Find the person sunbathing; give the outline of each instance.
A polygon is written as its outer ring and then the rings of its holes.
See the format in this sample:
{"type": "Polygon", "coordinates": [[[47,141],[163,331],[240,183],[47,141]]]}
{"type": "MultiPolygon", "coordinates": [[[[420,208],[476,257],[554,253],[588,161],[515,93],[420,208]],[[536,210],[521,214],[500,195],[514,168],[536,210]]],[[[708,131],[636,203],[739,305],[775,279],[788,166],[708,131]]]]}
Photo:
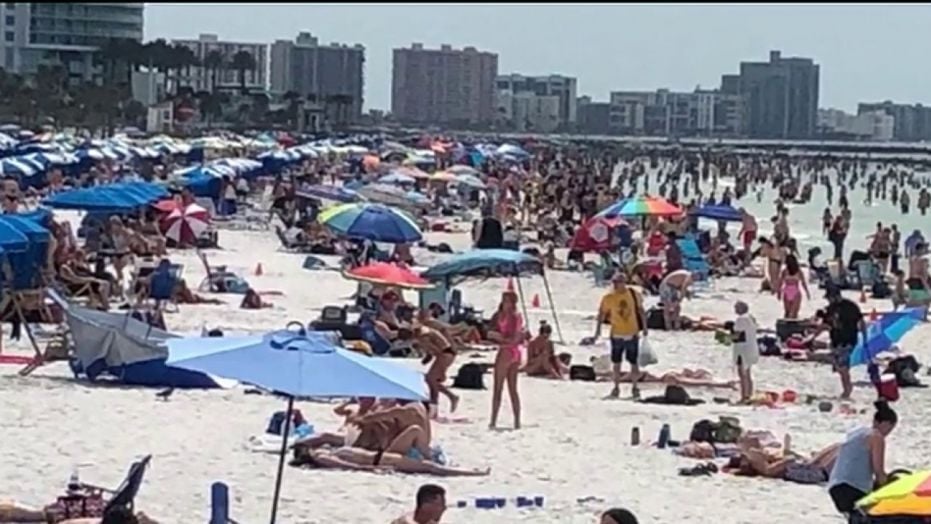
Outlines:
{"type": "Polygon", "coordinates": [[[445,314],[445,309],[439,303],[433,302],[425,309],[421,308],[417,314],[417,319],[420,323],[431,327],[439,331],[451,341],[451,342],[461,350],[469,343],[481,342],[482,338],[481,330],[477,327],[464,322],[453,324],[441,320],[440,317],[445,314]]]}
{"type": "Polygon", "coordinates": [[[59,268],[59,276],[71,292],[79,292],[83,289],[87,289],[92,302],[105,311],[109,309],[109,302],[111,290],[110,283],[104,279],[96,278],[93,273],[84,261],[84,250],[77,249],[59,268]]]}
{"type": "Polygon", "coordinates": [[[831,471],[837,459],[841,444],[833,444],[812,455],[809,460],[794,454],[778,457],[766,452],[763,448],[745,441],[740,443],[740,454],[732,458],[726,470],[736,475],[747,476],[758,476],[775,479],[780,479],[805,484],[827,483],[831,471]]]}
{"type": "Polygon", "coordinates": [[[556,356],[553,343],[550,339],[552,329],[550,325],[544,322],[540,325],[538,336],[532,339],[527,345],[527,362],[521,370],[529,376],[557,379],[561,379],[568,375],[569,366],[556,356]]]}
{"type": "Polygon", "coordinates": [[[219,305],[224,303],[218,299],[205,298],[191,291],[183,279],[178,279],[173,290],[173,297],[178,304],[189,304],[193,305],[202,304],[219,305]]]}
{"type": "MultiPolygon", "coordinates": [[[[702,369],[694,369],[684,368],[680,371],[670,371],[658,376],[647,371],[641,371],[637,383],[660,383],[668,385],[672,385],[732,389],[736,387],[736,381],[718,381],[714,379],[710,371],[702,369]]],[[[606,381],[611,379],[611,372],[596,372],[596,381],[606,381]]],[[[620,382],[625,383],[632,383],[633,373],[621,373],[620,382]]],[[[596,359],[592,357],[593,364],[596,359]]]]}
{"type": "Polygon", "coordinates": [[[459,469],[443,466],[429,461],[412,458],[398,453],[373,451],[352,447],[344,447],[331,450],[302,448],[297,454],[291,465],[323,469],[342,469],[368,471],[388,470],[411,474],[424,474],[448,477],[459,476],[486,476],[490,474],[490,467],[483,470],[473,470],[459,469]]]}
{"type": "Polygon", "coordinates": [[[375,445],[375,449],[385,449],[408,428],[414,426],[419,427],[423,435],[415,441],[416,449],[420,456],[429,460],[433,457],[431,449],[432,431],[428,408],[424,403],[416,402],[382,401],[381,406],[361,416],[356,415],[347,419],[347,423],[353,423],[364,429],[373,424],[383,424],[389,430],[381,432],[375,430],[376,434],[380,433],[381,441],[375,445]]]}
{"type": "Polygon", "coordinates": [[[259,294],[251,288],[247,288],[240,305],[240,309],[250,309],[254,310],[266,308],[272,308],[273,304],[264,302],[259,294]]]}

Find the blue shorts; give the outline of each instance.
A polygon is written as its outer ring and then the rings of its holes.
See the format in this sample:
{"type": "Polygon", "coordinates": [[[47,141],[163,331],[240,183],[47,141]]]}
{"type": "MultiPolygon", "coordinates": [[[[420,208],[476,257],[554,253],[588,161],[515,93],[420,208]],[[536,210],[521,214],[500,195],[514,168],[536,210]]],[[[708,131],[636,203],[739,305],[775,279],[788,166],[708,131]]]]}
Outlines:
{"type": "Polygon", "coordinates": [[[638,361],[639,347],[639,337],[635,336],[629,339],[611,337],[611,360],[613,364],[618,364],[625,360],[632,365],[637,365],[638,361]]]}

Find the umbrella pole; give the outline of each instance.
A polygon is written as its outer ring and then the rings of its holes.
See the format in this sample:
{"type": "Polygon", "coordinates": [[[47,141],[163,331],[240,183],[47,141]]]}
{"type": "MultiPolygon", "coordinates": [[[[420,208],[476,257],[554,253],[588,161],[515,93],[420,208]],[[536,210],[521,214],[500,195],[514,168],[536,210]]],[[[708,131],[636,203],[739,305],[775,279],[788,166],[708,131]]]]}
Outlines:
{"type": "Polygon", "coordinates": [[[525,325],[529,325],[529,319],[527,311],[526,304],[519,271],[515,275],[515,279],[517,283],[518,292],[522,310],[525,321],[525,325]]]}
{"type": "Polygon", "coordinates": [[[560,342],[560,343],[564,344],[565,342],[562,334],[561,329],[558,318],[555,308],[555,304],[552,297],[551,288],[548,282],[548,279],[545,272],[541,273],[543,278],[545,290],[547,295],[547,300],[549,301],[550,307],[554,322],[560,342]]]}
{"type": "Polygon", "coordinates": [[[282,480],[285,457],[287,453],[288,439],[290,431],[294,400],[294,396],[289,396],[286,417],[283,430],[282,445],[279,458],[278,468],[271,511],[270,524],[275,524],[279,497],[282,480]]]}

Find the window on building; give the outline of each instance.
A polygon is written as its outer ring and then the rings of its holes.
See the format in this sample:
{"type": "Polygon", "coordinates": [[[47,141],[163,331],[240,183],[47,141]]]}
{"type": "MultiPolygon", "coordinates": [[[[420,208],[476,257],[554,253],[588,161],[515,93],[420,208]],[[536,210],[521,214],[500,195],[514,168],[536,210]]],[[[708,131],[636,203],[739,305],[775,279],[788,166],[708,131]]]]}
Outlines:
{"type": "Polygon", "coordinates": [[[5,18],[5,22],[7,26],[10,26],[15,25],[15,16],[9,15],[8,14],[5,18]]]}
{"type": "Polygon", "coordinates": [[[5,32],[5,41],[8,42],[12,42],[15,40],[15,36],[14,32],[10,31],[6,31],[8,32],[5,32]]]}
{"type": "Polygon", "coordinates": [[[14,3],[5,3],[5,8],[9,10],[14,10],[16,6],[16,4],[14,3]]]}

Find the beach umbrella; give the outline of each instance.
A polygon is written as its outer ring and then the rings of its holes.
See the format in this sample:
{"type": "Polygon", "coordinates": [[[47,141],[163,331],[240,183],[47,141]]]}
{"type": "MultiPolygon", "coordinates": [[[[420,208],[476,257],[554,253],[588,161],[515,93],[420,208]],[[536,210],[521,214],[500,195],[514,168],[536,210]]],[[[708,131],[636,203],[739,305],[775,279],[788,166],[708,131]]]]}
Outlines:
{"type": "Polygon", "coordinates": [[[262,336],[211,338],[180,338],[167,340],[169,354],[166,365],[240,381],[286,396],[288,401],[271,512],[271,524],[275,523],[295,397],[339,398],[354,397],[372,397],[421,401],[427,400],[426,384],[422,373],[383,359],[368,356],[336,347],[324,334],[305,331],[302,327],[298,332],[285,330],[275,331],[262,336]]]}
{"type": "Polygon", "coordinates": [[[323,199],[343,203],[348,203],[357,202],[365,199],[355,191],[347,188],[329,185],[319,185],[304,186],[295,193],[297,197],[323,199]]]}
{"type": "Polygon", "coordinates": [[[398,243],[406,243],[417,242],[422,239],[422,232],[412,218],[404,212],[379,204],[363,203],[361,204],[344,204],[325,210],[319,214],[318,221],[337,233],[348,237],[371,240],[375,242],[398,243]]]}
{"type": "Polygon", "coordinates": [[[400,173],[392,173],[387,175],[380,178],[377,182],[384,184],[395,184],[400,185],[409,184],[413,184],[416,182],[414,178],[400,173]]]}
{"type": "Polygon", "coordinates": [[[904,516],[931,517],[931,469],[903,476],[866,496],[857,502],[857,506],[866,510],[867,514],[874,517],[893,516],[903,517],[904,516]]]}
{"type": "Polygon", "coordinates": [[[430,181],[436,181],[446,183],[456,182],[458,179],[457,175],[451,172],[441,171],[434,174],[430,176],[430,181]]]}
{"type": "Polygon", "coordinates": [[[470,166],[462,165],[453,165],[445,171],[459,175],[471,175],[477,177],[481,175],[480,171],[470,166]]]}
{"type": "Polygon", "coordinates": [[[917,325],[923,322],[924,312],[922,308],[908,308],[903,310],[884,314],[876,321],[868,325],[865,339],[861,336],[851,353],[849,362],[851,367],[866,364],[872,361],[878,354],[888,350],[917,325]]]}
{"type": "MultiPolygon", "coordinates": [[[[412,200],[408,191],[394,185],[376,183],[369,185],[362,186],[357,189],[358,193],[362,196],[373,202],[379,203],[390,206],[394,206],[404,208],[410,208],[422,206],[424,202],[417,200],[412,200]]],[[[351,187],[351,184],[346,185],[351,187]]]]}
{"type": "Polygon", "coordinates": [[[677,216],[683,213],[683,209],[675,205],[662,198],[649,196],[641,196],[639,197],[624,199],[620,200],[600,211],[596,216],[608,218],[620,216],[677,216]]]}
{"type": "Polygon", "coordinates": [[[472,175],[458,175],[456,181],[459,184],[467,186],[474,189],[484,189],[488,186],[480,179],[476,176],[472,175]]]}
{"type": "Polygon", "coordinates": [[[359,267],[343,272],[343,276],[349,279],[373,284],[412,289],[426,289],[434,287],[430,282],[405,267],[389,263],[379,262],[359,267]]]}
{"type": "Polygon", "coordinates": [[[183,209],[177,208],[166,216],[162,221],[162,225],[166,238],[170,239],[179,244],[193,244],[207,229],[209,225],[209,214],[206,209],[196,204],[190,204],[183,209]]]}
{"type": "Polygon", "coordinates": [[[626,222],[618,218],[608,218],[595,216],[586,221],[583,225],[578,228],[570,243],[570,248],[576,250],[584,252],[599,252],[611,249],[620,240],[612,234],[615,228],[626,222]]]}

